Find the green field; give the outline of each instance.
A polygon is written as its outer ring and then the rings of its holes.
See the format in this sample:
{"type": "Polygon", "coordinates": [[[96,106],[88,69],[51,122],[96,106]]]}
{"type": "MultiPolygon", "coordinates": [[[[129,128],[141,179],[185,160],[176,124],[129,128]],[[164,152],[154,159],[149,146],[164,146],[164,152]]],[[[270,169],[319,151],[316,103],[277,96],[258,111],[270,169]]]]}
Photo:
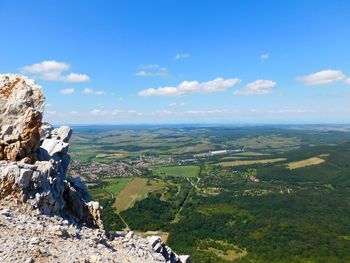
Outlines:
{"type": "Polygon", "coordinates": [[[168,166],[158,167],[153,169],[153,174],[158,175],[162,177],[168,176],[181,177],[197,177],[200,171],[200,167],[198,166],[191,165],[188,165],[184,166],[168,166]]]}
{"type": "Polygon", "coordinates": [[[165,183],[161,181],[136,177],[129,180],[122,190],[117,193],[115,201],[115,206],[118,211],[123,211],[133,206],[136,201],[140,201],[147,197],[148,194],[157,191],[161,191],[165,187],[165,183]]]}
{"type": "Polygon", "coordinates": [[[113,194],[115,194],[122,190],[131,180],[131,178],[114,178],[112,179],[107,179],[103,180],[107,183],[107,187],[106,185],[105,190],[112,193],[113,194]]]}
{"type": "Polygon", "coordinates": [[[107,179],[103,172],[90,190],[94,198],[100,201],[103,207],[104,222],[110,230],[121,230],[125,227],[122,218],[133,231],[153,233],[166,233],[167,242],[178,254],[189,254],[194,262],[212,263],[245,262],[283,263],[296,262],[350,262],[350,164],[350,133],[348,129],[341,130],[336,126],[334,130],[324,129],[319,126],[280,127],[259,126],[255,127],[237,127],[137,129],[79,131],[73,150],[72,157],[77,160],[107,162],[111,160],[116,161],[120,158],[138,158],[141,154],[149,165],[141,177],[107,179]],[[193,159],[193,153],[224,149],[238,150],[242,147],[247,151],[233,151],[228,154],[197,159],[193,164],[175,165],[183,160],[193,159]],[[168,165],[164,165],[170,157],[173,161],[168,165]]]}

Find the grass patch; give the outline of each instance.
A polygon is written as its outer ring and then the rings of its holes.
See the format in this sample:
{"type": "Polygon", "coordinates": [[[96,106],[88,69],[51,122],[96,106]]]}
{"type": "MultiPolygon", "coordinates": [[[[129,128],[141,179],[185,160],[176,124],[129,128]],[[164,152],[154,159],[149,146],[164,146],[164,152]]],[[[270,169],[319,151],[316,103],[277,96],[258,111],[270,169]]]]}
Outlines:
{"type": "Polygon", "coordinates": [[[149,193],[161,190],[165,187],[165,183],[161,181],[135,177],[124,186],[122,190],[117,193],[116,198],[115,206],[118,212],[123,211],[133,206],[137,200],[138,201],[143,200],[149,193]]]}
{"type": "Polygon", "coordinates": [[[281,162],[286,160],[286,158],[275,158],[273,159],[252,160],[243,160],[227,162],[220,162],[216,164],[224,167],[229,167],[242,166],[258,164],[265,164],[272,163],[281,162]]]}
{"type": "Polygon", "coordinates": [[[158,175],[163,177],[167,176],[182,177],[196,177],[198,176],[200,171],[200,166],[188,165],[186,166],[168,166],[158,167],[153,169],[153,174],[158,175]]]}
{"type": "Polygon", "coordinates": [[[211,253],[223,260],[230,262],[237,260],[247,255],[247,251],[244,249],[242,249],[235,245],[225,242],[227,241],[219,240],[214,240],[210,239],[201,242],[201,247],[203,246],[206,248],[202,248],[198,249],[200,250],[211,253]]]}
{"type": "Polygon", "coordinates": [[[325,162],[325,160],[318,157],[313,157],[299,161],[291,162],[287,164],[288,169],[292,170],[301,168],[314,165],[318,165],[324,162],[325,162]]]}
{"type": "Polygon", "coordinates": [[[106,179],[103,181],[107,182],[107,187],[106,185],[105,190],[113,194],[115,194],[122,190],[131,180],[131,178],[115,178],[111,179],[106,179]]]}

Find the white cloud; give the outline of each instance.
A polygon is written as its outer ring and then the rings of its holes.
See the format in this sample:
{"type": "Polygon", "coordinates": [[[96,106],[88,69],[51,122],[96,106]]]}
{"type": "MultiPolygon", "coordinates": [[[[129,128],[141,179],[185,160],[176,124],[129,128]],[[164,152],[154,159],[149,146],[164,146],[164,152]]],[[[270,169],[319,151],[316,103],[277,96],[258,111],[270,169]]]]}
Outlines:
{"type": "Polygon", "coordinates": [[[261,54],[260,58],[263,62],[264,61],[269,59],[269,54],[267,53],[262,53],[264,54],[261,54]]]}
{"type": "Polygon", "coordinates": [[[270,110],[267,112],[272,113],[282,114],[287,113],[306,113],[307,111],[308,110],[300,109],[280,109],[276,110],[270,110]]]}
{"type": "Polygon", "coordinates": [[[139,68],[144,69],[150,69],[159,68],[159,65],[157,64],[149,64],[145,65],[140,65],[139,68]]]}
{"type": "Polygon", "coordinates": [[[103,95],[106,93],[103,91],[97,91],[96,90],[95,95],[103,95]]]}
{"type": "Polygon", "coordinates": [[[119,109],[115,109],[111,111],[111,115],[114,116],[119,114],[123,112],[124,111],[119,109]]]}
{"type": "Polygon", "coordinates": [[[75,116],[79,115],[79,112],[74,110],[72,111],[71,112],[70,110],[69,115],[74,116],[75,116]]]}
{"type": "Polygon", "coordinates": [[[85,74],[69,73],[71,74],[69,74],[65,76],[61,76],[61,80],[67,82],[85,82],[89,81],[89,77],[85,74]]]}
{"type": "Polygon", "coordinates": [[[152,64],[148,65],[142,65],[138,67],[142,69],[136,73],[136,76],[142,77],[159,76],[165,77],[168,76],[168,69],[164,67],[160,67],[159,65],[155,64],[152,64]]]}
{"type": "Polygon", "coordinates": [[[53,60],[51,61],[44,61],[40,63],[22,67],[21,70],[24,73],[32,74],[36,77],[41,79],[54,81],[73,82],[84,82],[89,81],[89,76],[85,74],[70,73],[66,75],[63,75],[64,72],[70,70],[71,68],[69,64],[62,62],[58,62],[53,60]]]}
{"type": "Polygon", "coordinates": [[[186,105],[186,103],[182,102],[181,103],[173,102],[168,104],[169,107],[173,107],[180,106],[181,107],[186,105]]]}
{"type": "Polygon", "coordinates": [[[306,85],[311,86],[321,85],[334,83],[334,82],[342,80],[346,77],[345,76],[343,72],[339,70],[333,70],[327,69],[329,70],[324,70],[305,76],[299,77],[296,79],[306,85]]]}
{"type": "Polygon", "coordinates": [[[145,90],[140,91],[138,94],[140,96],[170,96],[174,97],[181,96],[185,96],[202,93],[222,92],[232,87],[240,82],[239,78],[229,79],[217,78],[207,82],[189,81],[185,81],[181,82],[178,86],[174,87],[169,86],[169,87],[150,88],[145,90]]]}
{"type": "Polygon", "coordinates": [[[123,112],[125,111],[119,109],[109,110],[98,109],[94,109],[90,111],[90,115],[97,116],[114,116],[118,115],[123,112]]]}
{"type": "Polygon", "coordinates": [[[349,85],[350,85],[350,78],[348,78],[344,81],[349,85]]]}
{"type": "Polygon", "coordinates": [[[175,55],[174,59],[177,60],[186,59],[190,57],[190,55],[186,53],[179,53],[175,55]]]}
{"type": "Polygon", "coordinates": [[[68,88],[64,89],[61,89],[60,92],[61,94],[66,95],[73,94],[75,90],[72,88],[68,88]]]}
{"type": "Polygon", "coordinates": [[[191,110],[183,112],[182,113],[186,115],[190,115],[203,116],[214,115],[228,113],[231,111],[219,109],[214,109],[212,110],[191,110]]]}
{"type": "Polygon", "coordinates": [[[49,116],[57,116],[58,114],[58,112],[56,111],[45,111],[45,114],[49,116]]]}
{"type": "Polygon", "coordinates": [[[81,92],[84,94],[91,95],[102,95],[106,94],[105,92],[100,90],[96,91],[94,89],[90,88],[83,88],[85,89],[81,92]]]}
{"type": "Polygon", "coordinates": [[[95,91],[91,88],[84,88],[83,92],[81,93],[86,94],[93,94],[94,92],[95,91]]]}
{"type": "Polygon", "coordinates": [[[89,113],[94,116],[103,116],[108,114],[109,112],[105,110],[98,109],[94,109],[89,112],[89,113]]]}
{"type": "Polygon", "coordinates": [[[272,93],[277,83],[271,80],[257,80],[255,81],[250,83],[246,85],[243,89],[235,91],[234,94],[237,95],[248,96],[252,96],[263,95],[272,93]]]}

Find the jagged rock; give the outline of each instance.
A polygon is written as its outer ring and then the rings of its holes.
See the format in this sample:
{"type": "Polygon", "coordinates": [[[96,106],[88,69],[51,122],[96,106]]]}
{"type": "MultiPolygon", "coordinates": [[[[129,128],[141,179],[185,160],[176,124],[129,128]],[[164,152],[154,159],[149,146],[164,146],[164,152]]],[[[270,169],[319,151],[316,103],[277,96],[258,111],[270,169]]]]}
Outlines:
{"type": "Polygon", "coordinates": [[[28,161],[35,161],[35,154],[40,142],[40,131],[42,116],[44,105],[44,96],[42,92],[41,87],[32,80],[21,75],[9,74],[0,75],[0,160],[17,161],[24,159],[23,158],[28,157],[28,161]]]}
{"type": "Polygon", "coordinates": [[[50,137],[52,132],[54,129],[54,127],[50,124],[46,122],[43,122],[41,127],[40,130],[40,136],[41,140],[45,139],[50,137]]]}
{"type": "MultiPolygon", "coordinates": [[[[0,76],[0,207],[4,206],[3,201],[10,200],[9,206],[21,204],[30,210],[27,215],[14,215],[12,210],[5,208],[0,211],[0,234],[4,228],[12,231],[10,238],[5,235],[0,235],[0,262],[35,262],[38,257],[40,262],[136,262],[158,262],[181,263],[181,256],[179,257],[157,237],[150,237],[148,247],[146,241],[138,237],[131,231],[122,239],[111,239],[114,243],[107,244],[107,239],[112,236],[105,231],[99,203],[92,201],[85,184],[78,178],[70,178],[66,176],[70,158],[68,154],[69,142],[72,131],[67,125],[56,129],[48,123],[42,123],[42,115],[44,104],[44,97],[40,87],[32,80],[20,75],[7,74],[0,76]],[[119,255],[125,256],[125,261],[120,261],[116,253],[120,247],[126,247],[126,252],[119,255]],[[55,242],[50,251],[44,247],[37,247],[46,244],[51,244],[55,242]],[[23,249],[18,249],[20,244],[29,246],[23,249]],[[52,253],[54,258],[48,259],[52,253]],[[116,250],[113,246],[120,246],[116,250]],[[48,214],[52,217],[43,217],[48,214]],[[16,256],[21,253],[21,257],[16,256]]],[[[187,257],[183,257],[185,262],[190,262],[187,257]]]]}
{"type": "Polygon", "coordinates": [[[66,126],[54,129],[52,125],[42,122],[42,115],[44,104],[44,96],[40,87],[32,80],[20,75],[7,74],[0,77],[0,160],[5,160],[0,163],[0,198],[12,196],[45,214],[57,214],[69,216],[78,222],[82,222],[92,227],[98,227],[104,230],[98,203],[92,202],[85,185],[78,179],[67,179],[66,174],[70,159],[68,154],[69,140],[73,131],[66,126]],[[33,163],[37,160],[34,165],[29,163],[33,163]]]}
{"type": "Polygon", "coordinates": [[[60,140],[54,139],[45,139],[42,143],[39,151],[46,151],[44,152],[48,154],[43,158],[50,158],[55,154],[59,154],[59,153],[63,154],[63,155],[68,153],[68,150],[69,144],[64,142],[60,140]]]}
{"type": "Polygon", "coordinates": [[[51,135],[51,137],[64,142],[68,143],[70,139],[72,133],[72,129],[70,127],[66,126],[60,126],[62,127],[52,130],[51,135]]]}

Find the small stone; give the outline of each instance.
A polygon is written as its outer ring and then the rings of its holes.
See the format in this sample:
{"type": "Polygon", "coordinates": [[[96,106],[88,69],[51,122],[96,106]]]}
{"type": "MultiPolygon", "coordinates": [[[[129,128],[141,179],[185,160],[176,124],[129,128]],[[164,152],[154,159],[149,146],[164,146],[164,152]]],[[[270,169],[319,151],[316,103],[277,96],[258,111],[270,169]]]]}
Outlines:
{"type": "Polygon", "coordinates": [[[5,217],[10,217],[11,215],[11,210],[7,208],[5,208],[1,210],[0,213],[2,215],[7,216],[5,217]]]}
{"type": "Polygon", "coordinates": [[[35,245],[39,244],[40,242],[40,238],[36,237],[34,237],[30,239],[30,244],[35,245]]]}
{"type": "Polygon", "coordinates": [[[149,238],[149,243],[152,247],[153,248],[156,244],[161,242],[161,238],[158,236],[152,236],[150,237],[149,238]]]}
{"type": "Polygon", "coordinates": [[[134,232],[133,231],[129,231],[126,235],[125,238],[130,239],[132,239],[134,236],[134,232]]]}
{"type": "Polygon", "coordinates": [[[106,246],[100,243],[97,245],[97,249],[102,249],[106,248],[106,246]]]}

